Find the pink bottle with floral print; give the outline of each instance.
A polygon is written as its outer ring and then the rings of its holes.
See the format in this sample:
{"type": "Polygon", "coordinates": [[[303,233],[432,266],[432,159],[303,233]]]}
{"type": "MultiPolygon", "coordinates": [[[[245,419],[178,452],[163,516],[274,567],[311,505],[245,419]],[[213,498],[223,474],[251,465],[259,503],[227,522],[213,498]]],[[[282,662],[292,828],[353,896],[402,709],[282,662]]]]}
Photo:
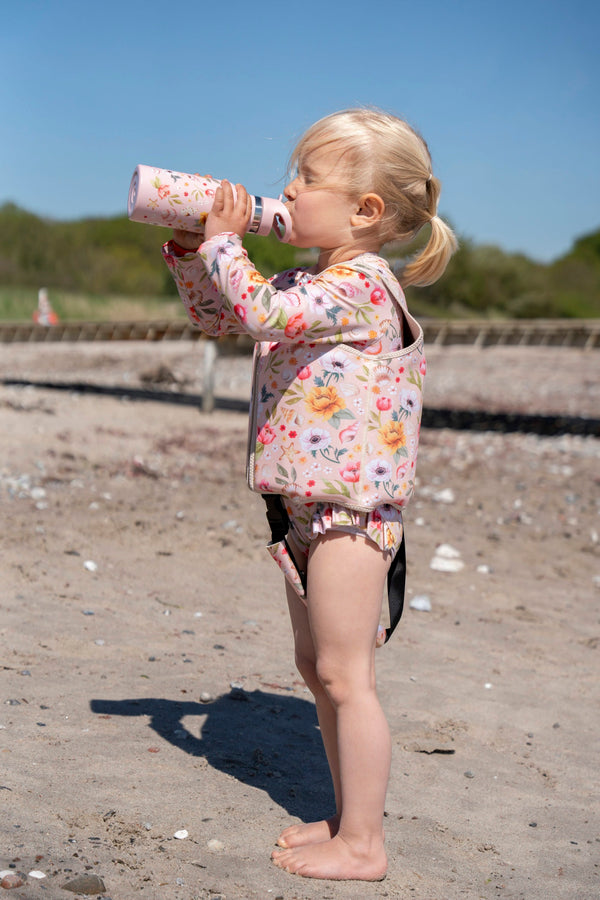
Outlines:
{"type": "MultiPolygon", "coordinates": [[[[133,221],[203,233],[205,222],[214,200],[214,194],[221,181],[211,177],[184,173],[138,164],[133,174],[130,185],[128,201],[128,217],[133,221]]],[[[283,202],[275,199],[250,195],[253,209],[247,231],[267,236],[272,230],[280,241],[287,242],[291,236],[291,217],[283,202]]]]}

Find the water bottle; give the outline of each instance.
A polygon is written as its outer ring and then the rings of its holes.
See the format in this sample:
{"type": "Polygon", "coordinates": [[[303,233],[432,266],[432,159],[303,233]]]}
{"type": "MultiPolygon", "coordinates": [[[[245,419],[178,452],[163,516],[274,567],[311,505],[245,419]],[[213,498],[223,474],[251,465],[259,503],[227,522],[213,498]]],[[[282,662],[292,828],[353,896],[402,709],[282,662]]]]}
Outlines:
{"type": "MultiPolygon", "coordinates": [[[[138,164],[133,174],[130,184],[128,202],[128,217],[132,221],[203,233],[206,220],[213,203],[215,193],[221,181],[211,177],[184,173],[138,164]]],[[[273,230],[279,241],[288,242],[291,236],[291,217],[282,200],[250,195],[253,211],[246,231],[266,236],[273,230]]]]}

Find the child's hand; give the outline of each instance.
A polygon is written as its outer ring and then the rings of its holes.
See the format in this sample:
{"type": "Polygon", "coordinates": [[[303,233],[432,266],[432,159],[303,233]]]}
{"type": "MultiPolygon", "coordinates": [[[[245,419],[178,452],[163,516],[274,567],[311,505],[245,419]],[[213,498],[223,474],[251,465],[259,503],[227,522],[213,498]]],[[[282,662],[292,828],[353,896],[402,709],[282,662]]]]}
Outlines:
{"type": "Polygon", "coordinates": [[[186,249],[193,252],[197,251],[204,238],[201,234],[180,229],[173,229],[173,239],[176,244],[183,249],[186,249]]]}
{"type": "Polygon", "coordinates": [[[251,216],[252,208],[250,197],[242,185],[236,184],[236,193],[235,200],[232,186],[228,181],[222,181],[220,186],[216,191],[213,205],[206,221],[205,232],[205,239],[207,240],[216,235],[225,232],[235,232],[241,239],[246,232],[247,226],[251,216]]]}

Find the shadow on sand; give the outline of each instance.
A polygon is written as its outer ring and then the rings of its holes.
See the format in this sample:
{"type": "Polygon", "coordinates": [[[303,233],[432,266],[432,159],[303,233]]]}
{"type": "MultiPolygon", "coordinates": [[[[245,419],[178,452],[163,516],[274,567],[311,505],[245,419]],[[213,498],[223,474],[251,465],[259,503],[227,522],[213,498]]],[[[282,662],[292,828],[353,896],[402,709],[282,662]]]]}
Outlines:
{"type": "Polygon", "coordinates": [[[234,688],[231,692],[206,703],[151,698],[112,700],[91,699],[91,710],[96,714],[127,717],[144,716],[149,718],[149,726],[158,736],[191,756],[204,757],[211,766],[265,792],[292,816],[305,820],[320,818],[333,808],[334,802],[328,768],[320,737],[314,703],[297,697],[256,691],[248,692],[234,688]],[[193,732],[192,718],[204,720],[193,732]]]}

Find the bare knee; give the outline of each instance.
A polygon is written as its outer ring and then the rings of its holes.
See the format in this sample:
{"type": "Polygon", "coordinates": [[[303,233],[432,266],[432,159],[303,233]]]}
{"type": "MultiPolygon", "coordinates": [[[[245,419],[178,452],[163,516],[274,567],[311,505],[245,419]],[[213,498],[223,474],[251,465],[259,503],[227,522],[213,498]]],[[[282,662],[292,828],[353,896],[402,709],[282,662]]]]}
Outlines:
{"type": "Polygon", "coordinates": [[[322,689],[319,680],[314,659],[297,650],[296,649],[295,660],[296,667],[310,691],[314,694],[318,691],[322,689]]]}
{"type": "Polygon", "coordinates": [[[327,695],[332,705],[337,708],[351,699],[357,699],[361,696],[375,691],[375,680],[374,673],[366,669],[364,673],[350,669],[347,665],[336,663],[324,659],[317,662],[315,668],[316,676],[322,689],[327,695]]]}

